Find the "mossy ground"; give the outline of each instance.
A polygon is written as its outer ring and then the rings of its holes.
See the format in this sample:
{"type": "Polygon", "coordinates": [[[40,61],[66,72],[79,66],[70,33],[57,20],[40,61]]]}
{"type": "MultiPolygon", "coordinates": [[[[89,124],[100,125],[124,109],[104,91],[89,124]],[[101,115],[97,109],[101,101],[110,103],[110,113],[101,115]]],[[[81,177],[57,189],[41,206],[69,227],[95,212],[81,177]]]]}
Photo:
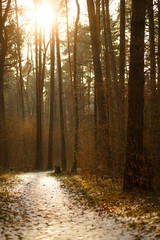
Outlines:
{"type": "Polygon", "coordinates": [[[79,174],[77,175],[67,175],[69,176],[60,175],[59,178],[61,182],[62,187],[67,188],[70,192],[74,198],[76,200],[81,202],[83,206],[95,209],[99,214],[106,213],[110,216],[113,216],[118,219],[124,222],[127,222],[130,227],[150,232],[155,232],[156,236],[160,236],[160,193],[141,193],[137,192],[125,193],[122,190],[122,186],[121,181],[117,180],[108,179],[101,177],[97,177],[93,175],[87,174],[79,174]]]}

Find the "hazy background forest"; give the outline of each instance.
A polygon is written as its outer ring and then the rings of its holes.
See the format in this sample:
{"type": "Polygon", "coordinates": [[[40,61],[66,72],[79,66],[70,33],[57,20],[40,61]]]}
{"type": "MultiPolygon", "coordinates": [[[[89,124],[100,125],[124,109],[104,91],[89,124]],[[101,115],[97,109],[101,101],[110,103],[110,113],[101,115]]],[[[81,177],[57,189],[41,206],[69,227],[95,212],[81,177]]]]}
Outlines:
{"type": "MultiPolygon", "coordinates": [[[[63,171],[69,170],[76,171],[77,167],[85,171],[116,178],[123,177],[126,164],[126,149],[128,145],[133,146],[133,151],[130,155],[136,160],[130,161],[128,176],[135,175],[133,186],[141,186],[146,181],[149,188],[160,188],[160,55],[160,5],[159,0],[146,0],[146,5],[140,6],[139,2],[145,3],[145,1],[133,0],[136,6],[129,0],[114,1],[104,0],[89,0],[83,1],[79,0],[36,0],[32,1],[16,0],[0,0],[0,169],[18,170],[51,169],[56,165],[60,165],[63,171]],[[129,85],[129,77],[133,76],[131,64],[131,50],[134,54],[134,48],[130,48],[131,37],[135,30],[131,28],[131,19],[137,7],[137,15],[141,9],[140,15],[145,17],[145,35],[141,38],[144,42],[139,52],[144,60],[144,68],[142,61],[136,62],[137,66],[142,66],[145,78],[144,91],[141,87],[141,78],[136,77],[138,70],[134,71],[135,82],[129,85]],[[133,130],[137,136],[131,144],[128,133],[132,127],[133,122],[133,130]],[[129,88],[134,95],[128,103],[129,88]],[[144,100],[144,107],[138,97],[140,88],[142,90],[140,99],[144,100]],[[143,122],[133,121],[139,117],[143,122]]],[[[137,19],[141,23],[143,19],[137,19]]]]}

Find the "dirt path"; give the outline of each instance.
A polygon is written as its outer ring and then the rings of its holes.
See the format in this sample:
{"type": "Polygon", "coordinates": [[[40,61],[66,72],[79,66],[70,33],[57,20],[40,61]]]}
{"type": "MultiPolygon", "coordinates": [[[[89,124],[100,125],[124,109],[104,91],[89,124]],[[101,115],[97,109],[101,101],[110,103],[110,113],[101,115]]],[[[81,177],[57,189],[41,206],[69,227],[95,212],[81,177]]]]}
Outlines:
{"type": "Polygon", "coordinates": [[[12,211],[7,219],[7,220],[0,219],[0,240],[14,239],[37,240],[41,239],[46,240],[99,240],[137,240],[141,239],[148,240],[153,239],[147,235],[142,237],[136,232],[127,230],[125,226],[121,223],[117,223],[114,219],[98,216],[98,213],[91,211],[82,209],[81,206],[74,203],[68,193],[61,189],[59,181],[55,178],[50,176],[46,173],[28,173],[17,176],[21,180],[15,184],[12,193],[16,198],[18,200],[6,204],[8,211],[12,211]]]}

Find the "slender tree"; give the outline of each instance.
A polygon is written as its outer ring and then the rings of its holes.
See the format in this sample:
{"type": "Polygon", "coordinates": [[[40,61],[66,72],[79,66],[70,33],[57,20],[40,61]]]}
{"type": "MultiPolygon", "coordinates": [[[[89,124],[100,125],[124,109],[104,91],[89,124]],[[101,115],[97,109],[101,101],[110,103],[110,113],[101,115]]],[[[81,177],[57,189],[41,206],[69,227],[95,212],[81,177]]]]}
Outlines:
{"type": "MultiPolygon", "coordinates": [[[[125,74],[125,0],[121,0],[120,3],[120,49],[119,66],[119,78],[120,88],[122,104],[124,105],[124,90],[125,74]]],[[[122,106],[123,108],[124,109],[124,106],[122,106]]],[[[124,115],[124,110],[123,112],[124,115]]]]}
{"type": "Polygon", "coordinates": [[[97,137],[99,148],[98,152],[99,158],[99,163],[97,162],[97,167],[100,162],[102,164],[104,164],[109,165],[108,160],[109,162],[109,158],[108,156],[109,152],[108,150],[109,144],[107,141],[106,136],[108,136],[108,132],[107,134],[108,129],[107,127],[106,106],[105,96],[104,92],[103,81],[102,71],[100,57],[100,40],[99,38],[97,29],[95,11],[94,4],[93,0],[87,0],[88,13],[91,36],[92,50],[94,67],[95,81],[95,92],[97,99],[98,119],[98,128],[97,137]]]}
{"type": "Polygon", "coordinates": [[[42,118],[41,114],[42,106],[41,107],[42,102],[41,85],[41,80],[42,75],[41,74],[42,69],[41,54],[42,36],[41,25],[38,33],[38,29],[37,16],[38,3],[39,2],[35,1],[35,53],[36,71],[36,108],[37,112],[36,116],[37,120],[37,145],[36,164],[36,169],[41,169],[42,165],[42,118]],[[39,35],[39,40],[38,38],[39,35]],[[39,49],[38,47],[39,44],[39,49]]]}
{"type": "Polygon", "coordinates": [[[51,36],[51,71],[50,88],[50,112],[49,129],[48,152],[48,169],[52,169],[53,167],[53,125],[54,113],[53,109],[54,105],[54,84],[55,78],[54,74],[55,64],[55,39],[54,26],[52,23],[51,36]]]}
{"type": "MultiPolygon", "coordinates": [[[[158,101],[160,104],[160,0],[158,0],[158,60],[157,58],[158,66],[158,97],[159,101],[158,101]]],[[[157,169],[158,171],[157,176],[159,176],[160,168],[160,160],[158,155],[158,165],[157,169]]],[[[158,142],[159,147],[160,145],[160,135],[159,133],[159,137],[158,140],[159,138],[158,142]]],[[[160,117],[160,108],[158,108],[158,114],[160,117]]],[[[159,128],[160,130],[160,127],[159,128]]],[[[160,153],[159,154],[160,156],[160,153]]],[[[160,179],[159,180],[160,182],[160,179]]]]}
{"type": "Polygon", "coordinates": [[[4,94],[4,72],[5,62],[8,46],[8,36],[6,27],[6,23],[10,7],[11,3],[11,0],[8,0],[5,6],[4,6],[2,1],[0,0],[0,164],[4,164],[3,165],[4,168],[8,168],[8,157],[6,149],[6,143],[2,144],[2,142],[4,135],[4,130],[3,128],[5,124],[5,113],[4,94]],[[5,155],[5,160],[3,163],[3,156],[2,158],[3,150],[6,154],[5,155]]]}
{"type": "Polygon", "coordinates": [[[104,42],[105,46],[104,55],[105,73],[105,90],[106,108],[106,129],[107,129],[106,133],[106,137],[108,145],[108,159],[109,167],[111,167],[111,154],[110,156],[111,151],[110,147],[109,130],[109,117],[110,113],[109,104],[109,89],[111,86],[111,78],[110,71],[109,54],[109,50],[107,38],[106,20],[106,17],[105,4],[104,0],[102,0],[102,10],[103,20],[104,38],[104,42]]]}
{"type": "MultiPolygon", "coordinates": [[[[155,44],[155,22],[154,17],[153,0],[146,0],[146,8],[149,20],[149,50],[150,56],[149,54],[150,66],[150,75],[149,82],[151,94],[150,111],[150,124],[149,128],[151,132],[150,139],[150,143],[152,147],[152,155],[155,160],[156,158],[157,152],[159,152],[159,146],[156,145],[157,139],[159,134],[157,129],[159,120],[159,118],[157,122],[157,112],[159,107],[157,103],[157,96],[156,72],[156,63],[155,44]]],[[[152,167],[153,161],[150,161],[150,168],[152,167]]]]}
{"type": "Polygon", "coordinates": [[[158,0],[158,83],[159,97],[160,95],[160,0],[158,0]]]}
{"type": "Polygon", "coordinates": [[[77,81],[78,83],[77,74],[77,39],[78,25],[80,13],[80,6],[78,0],[76,0],[77,10],[77,16],[75,25],[74,42],[74,95],[75,113],[75,124],[74,147],[74,156],[72,168],[72,172],[77,171],[78,151],[79,131],[79,121],[78,106],[78,102],[77,81]]]}
{"type": "Polygon", "coordinates": [[[62,76],[61,59],[60,50],[59,37],[58,24],[57,22],[56,31],[56,40],[57,58],[57,66],[58,72],[59,94],[59,98],[60,116],[60,122],[61,140],[61,155],[62,167],[62,171],[66,171],[67,167],[66,162],[66,154],[65,137],[64,120],[63,107],[62,90],[62,76]]]}
{"type": "Polygon", "coordinates": [[[101,22],[100,17],[100,4],[101,0],[96,0],[96,17],[97,29],[99,37],[100,39],[100,24],[101,26],[100,20],[101,22]]]}
{"type": "MultiPolygon", "coordinates": [[[[97,125],[98,121],[97,108],[97,94],[95,90],[94,95],[94,126],[95,130],[94,132],[95,144],[95,148],[97,152],[97,144],[96,142],[98,129],[97,125]]],[[[96,0],[95,2],[96,6],[95,12],[96,18],[96,22],[98,37],[100,41],[100,27],[101,29],[100,24],[101,26],[100,20],[101,22],[100,15],[100,0],[96,0]]],[[[96,80],[95,83],[95,87],[94,87],[96,90],[96,80]]]]}
{"type": "MultiPolygon", "coordinates": [[[[107,36],[106,21],[106,17],[105,4],[104,0],[102,0],[102,5],[103,21],[104,37],[105,50],[104,54],[105,68],[105,73],[106,87],[107,95],[108,95],[108,91],[110,85],[111,87],[111,82],[110,69],[109,56],[109,52],[108,41],[107,36]]],[[[106,96],[107,99],[109,97],[107,96],[106,96]]]]}
{"type": "Polygon", "coordinates": [[[125,117],[126,113],[125,102],[125,54],[126,56],[125,49],[125,21],[126,5],[125,0],[121,0],[120,3],[120,46],[119,65],[119,108],[120,108],[119,115],[119,123],[120,141],[122,142],[123,146],[119,145],[119,153],[122,153],[119,155],[119,159],[117,164],[120,171],[123,172],[123,169],[124,165],[122,161],[124,159],[125,153],[126,135],[126,121],[125,117]]]}
{"type": "Polygon", "coordinates": [[[3,5],[3,3],[4,2],[0,1],[0,42],[1,46],[0,51],[0,123],[4,116],[5,112],[4,103],[4,91],[3,93],[4,87],[4,73],[5,59],[7,51],[7,49],[8,37],[6,28],[5,24],[8,16],[9,8],[10,10],[11,0],[8,0],[5,8],[3,5]]]}
{"type": "Polygon", "coordinates": [[[18,59],[19,65],[20,81],[20,86],[21,100],[21,104],[22,114],[23,120],[25,120],[25,116],[24,101],[24,84],[23,80],[22,65],[21,47],[20,39],[19,26],[19,17],[18,13],[17,0],[15,0],[15,4],[16,16],[17,32],[17,43],[18,59]]]}
{"type": "Polygon", "coordinates": [[[106,4],[106,17],[107,31],[107,35],[109,47],[109,51],[111,63],[111,69],[113,80],[115,84],[115,87],[117,87],[117,66],[116,59],[114,51],[112,38],[111,27],[110,15],[109,4],[109,0],[105,0],[106,4]]]}
{"type": "Polygon", "coordinates": [[[66,15],[67,31],[67,41],[68,53],[69,69],[70,78],[71,92],[72,98],[73,112],[74,110],[74,91],[73,84],[72,69],[71,56],[70,41],[70,37],[69,26],[68,11],[68,0],[65,0],[66,8],[66,15]]]}
{"type": "Polygon", "coordinates": [[[145,162],[143,152],[143,141],[144,119],[144,85],[145,81],[144,72],[144,41],[145,19],[145,0],[132,0],[132,9],[131,32],[130,59],[129,85],[128,102],[128,117],[127,138],[126,161],[124,177],[124,191],[135,189],[133,188],[144,189],[148,189],[148,183],[144,173],[145,169],[145,162]]]}
{"type": "Polygon", "coordinates": [[[156,69],[155,52],[155,30],[154,15],[153,4],[153,0],[147,0],[146,5],[147,10],[149,18],[149,34],[150,50],[150,76],[151,86],[151,90],[153,94],[154,95],[155,95],[156,87],[156,69]]]}
{"type": "Polygon", "coordinates": [[[31,45],[30,42],[30,36],[28,36],[27,47],[27,61],[26,66],[27,64],[27,70],[26,68],[27,72],[27,80],[26,89],[25,94],[26,92],[25,96],[26,94],[27,105],[28,113],[30,116],[31,110],[30,102],[31,104],[30,99],[30,75],[32,68],[32,64],[30,60],[31,45]]]}

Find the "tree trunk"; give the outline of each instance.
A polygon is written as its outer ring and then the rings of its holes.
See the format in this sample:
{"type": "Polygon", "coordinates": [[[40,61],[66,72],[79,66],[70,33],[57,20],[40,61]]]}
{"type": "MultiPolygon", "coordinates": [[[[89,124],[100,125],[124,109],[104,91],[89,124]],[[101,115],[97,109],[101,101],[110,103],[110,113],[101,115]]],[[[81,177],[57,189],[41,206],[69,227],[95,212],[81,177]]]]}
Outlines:
{"type": "Polygon", "coordinates": [[[8,168],[8,158],[6,146],[6,143],[4,142],[5,132],[4,132],[6,124],[5,121],[5,115],[4,96],[4,73],[5,59],[7,51],[7,42],[8,44],[7,31],[5,25],[5,23],[7,19],[8,14],[11,3],[11,0],[8,0],[6,5],[4,9],[4,7],[2,3],[2,1],[0,1],[0,164],[2,164],[5,169],[8,168]],[[5,155],[4,160],[2,154],[4,153],[5,155]]]}
{"type": "MultiPolygon", "coordinates": [[[[105,87],[106,111],[106,120],[107,118],[106,125],[106,130],[107,128],[106,135],[107,133],[106,137],[108,145],[108,159],[109,167],[111,167],[111,151],[110,147],[109,130],[109,117],[110,113],[109,104],[109,97],[111,97],[111,95],[109,89],[110,87],[111,89],[111,79],[110,70],[109,55],[108,46],[107,35],[106,22],[105,5],[104,0],[102,0],[102,9],[103,19],[104,37],[105,50],[104,54],[105,70],[105,83],[106,89],[105,87]]],[[[112,103],[112,100],[111,101],[112,103]]]]}
{"type": "Polygon", "coordinates": [[[120,173],[122,173],[124,171],[123,167],[124,169],[125,150],[126,150],[125,146],[126,142],[126,128],[125,109],[125,0],[121,0],[120,3],[120,47],[119,66],[119,105],[120,109],[119,116],[119,128],[120,136],[119,141],[122,143],[123,147],[119,143],[119,150],[118,168],[120,173]]]}
{"type": "Polygon", "coordinates": [[[16,17],[17,31],[17,40],[18,38],[17,42],[18,58],[19,65],[20,81],[20,88],[21,98],[21,102],[22,116],[23,120],[25,120],[25,116],[24,103],[24,85],[23,81],[22,66],[21,50],[20,40],[19,27],[19,20],[18,11],[17,4],[17,0],[15,0],[16,17]]]}
{"type": "Polygon", "coordinates": [[[55,79],[54,75],[55,63],[55,42],[54,29],[52,25],[51,43],[51,71],[50,88],[50,113],[49,128],[49,132],[48,149],[48,169],[53,169],[53,121],[54,113],[53,115],[54,101],[54,83],[55,79]]]}
{"type": "MultiPolygon", "coordinates": [[[[97,138],[98,134],[97,136],[98,130],[98,121],[97,106],[97,97],[96,86],[96,82],[95,80],[95,84],[94,89],[95,87],[94,96],[94,123],[95,131],[94,129],[95,147],[95,151],[99,150],[97,148],[97,138]]],[[[99,40],[100,40],[100,0],[97,0],[95,1],[96,5],[95,13],[96,15],[96,20],[97,32],[99,40]]],[[[94,165],[96,166],[97,164],[96,158],[95,161],[94,165]]]]}
{"type": "Polygon", "coordinates": [[[104,37],[105,51],[104,55],[105,67],[105,77],[106,83],[105,81],[106,85],[106,94],[107,94],[106,98],[108,98],[109,90],[109,86],[111,86],[111,81],[110,70],[109,55],[109,50],[107,38],[106,20],[105,5],[104,0],[102,0],[102,7],[103,21],[104,37]]]}
{"type": "Polygon", "coordinates": [[[100,37],[100,0],[96,0],[96,18],[97,28],[99,39],[100,37]]]}
{"type": "Polygon", "coordinates": [[[73,54],[74,60],[74,97],[75,111],[74,109],[75,117],[75,124],[74,141],[74,156],[72,168],[71,172],[76,172],[77,170],[78,152],[79,132],[79,121],[78,104],[78,100],[77,81],[78,83],[77,74],[77,39],[78,25],[80,12],[80,8],[78,0],[76,0],[77,10],[77,16],[75,25],[74,42],[74,56],[73,54]]]}
{"type": "Polygon", "coordinates": [[[31,68],[31,64],[29,59],[30,49],[30,38],[28,38],[27,49],[27,77],[26,92],[25,92],[27,104],[28,115],[30,115],[31,111],[30,106],[31,108],[30,103],[30,78],[31,68]]]}
{"type": "MultiPolygon", "coordinates": [[[[151,94],[150,109],[150,127],[149,125],[150,133],[150,137],[151,153],[152,159],[155,159],[155,163],[157,160],[157,156],[159,152],[159,147],[157,144],[157,140],[159,137],[158,124],[159,126],[159,118],[157,115],[157,114],[159,107],[157,102],[157,98],[156,79],[156,62],[155,55],[156,57],[155,50],[155,26],[154,17],[153,0],[146,0],[146,9],[148,14],[149,22],[149,42],[150,44],[149,48],[150,54],[150,85],[151,94]]],[[[153,166],[153,160],[151,160],[148,163],[148,167],[149,165],[151,170],[153,166]]]]}
{"type": "Polygon", "coordinates": [[[125,191],[129,190],[133,190],[134,188],[141,189],[148,189],[148,184],[147,179],[145,175],[145,162],[143,154],[143,140],[144,118],[144,85],[145,81],[144,72],[144,41],[145,19],[145,0],[132,0],[132,9],[131,32],[130,59],[129,83],[128,104],[128,119],[127,138],[126,161],[124,177],[124,185],[123,187],[125,191]]]}
{"type": "Polygon", "coordinates": [[[155,54],[155,28],[154,19],[153,4],[153,0],[147,0],[147,5],[146,3],[147,9],[147,10],[149,18],[149,34],[150,50],[150,76],[151,86],[151,90],[153,94],[154,95],[155,95],[156,87],[156,71],[155,54]]]}
{"type": "MultiPolygon", "coordinates": [[[[157,58],[158,62],[158,102],[160,106],[160,0],[158,0],[158,60],[157,58]]],[[[158,157],[157,170],[157,176],[159,176],[160,168],[160,158],[158,157]]],[[[159,135],[158,142],[159,148],[160,150],[160,133],[159,135]]],[[[160,108],[158,108],[158,116],[160,116],[160,108]]],[[[159,178],[159,185],[160,183],[160,176],[159,178]]],[[[159,154],[160,156],[160,151],[159,154]]],[[[159,124],[160,126],[160,123],[159,124]]],[[[159,128],[160,130],[160,127],[159,128]]]]}
{"type": "Polygon", "coordinates": [[[5,9],[3,6],[2,1],[0,1],[0,42],[1,46],[0,51],[0,126],[5,114],[4,101],[4,90],[3,92],[4,84],[4,73],[5,59],[7,51],[7,40],[8,42],[7,35],[7,31],[5,25],[5,24],[8,14],[11,2],[11,0],[8,0],[5,9]]]}
{"type": "Polygon", "coordinates": [[[66,14],[67,30],[67,40],[68,54],[69,68],[70,78],[71,92],[72,100],[73,112],[74,110],[74,91],[73,86],[72,71],[71,57],[70,42],[69,30],[68,15],[68,0],[65,0],[66,6],[66,14]]]}
{"type": "Polygon", "coordinates": [[[109,4],[109,0],[106,0],[106,19],[107,29],[107,33],[109,48],[109,52],[110,56],[111,64],[110,63],[112,75],[115,86],[116,89],[117,87],[117,65],[114,51],[113,46],[112,37],[111,28],[110,19],[109,4]]]}
{"type": "Polygon", "coordinates": [[[7,44],[4,40],[2,47],[2,49],[0,53],[0,121],[2,121],[3,120],[5,115],[4,100],[4,70],[5,58],[7,50],[7,44]]]}
{"type": "Polygon", "coordinates": [[[98,151],[98,156],[99,160],[97,163],[97,167],[99,163],[99,165],[103,165],[103,169],[105,165],[105,170],[109,165],[109,155],[108,157],[109,151],[108,152],[109,147],[109,143],[107,141],[106,136],[108,136],[108,130],[107,126],[106,107],[105,96],[104,92],[103,81],[101,65],[100,56],[100,40],[98,36],[97,26],[96,23],[96,19],[93,0],[87,0],[88,11],[89,21],[91,36],[92,49],[93,57],[94,68],[95,80],[95,88],[96,100],[98,112],[98,122],[97,141],[99,150],[98,151]]]}
{"type": "Polygon", "coordinates": [[[62,92],[62,77],[61,60],[60,54],[59,37],[58,28],[58,24],[57,22],[56,33],[56,39],[57,55],[57,65],[58,71],[59,87],[59,98],[60,114],[60,123],[61,139],[61,155],[62,167],[62,171],[66,171],[67,168],[66,163],[66,151],[65,140],[64,123],[63,107],[62,92]]]}
{"type": "Polygon", "coordinates": [[[158,84],[159,98],[160,96],[160,0],[158,0],[158,84]]]}
{"type": "Polygon", "coordinates": [[[36,102],[37,116],[36,114],[37,120],[37,148],[36,169],[41,169],[42,167],[42,133],[41,110],[41,72],[41,49],[42,39],[41,32],[41,28],[40,26],[39,37],[39,56],[38,53],[38,38],[37,19],[37,3],[35,6],[35,54],[36,60],[35,58],[36,64],[36,102]]]}
{"type": "Polygon", "coordinates": [[[119,66],[119,75],[120,89],[122,105],[123,111],[123,116],[124,114],[124,92],[125,76],[125,0],[121,0],[120,3],[120,49],[119,66]]]}

